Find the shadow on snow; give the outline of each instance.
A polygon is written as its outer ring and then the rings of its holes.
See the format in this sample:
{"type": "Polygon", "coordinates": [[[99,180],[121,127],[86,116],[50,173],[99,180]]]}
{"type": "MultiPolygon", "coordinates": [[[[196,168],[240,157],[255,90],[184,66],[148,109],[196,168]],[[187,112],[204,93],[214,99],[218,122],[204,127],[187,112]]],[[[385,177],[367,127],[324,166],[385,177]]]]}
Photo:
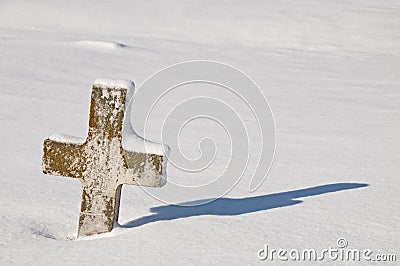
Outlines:
{"type": "Polygon", "coordinates": [[[314,196],[334,192],[359,188],[368,186],[368,184],[356,183],[336,183],[334,184],[322,185],[308,188],[277,193],[259,196],[242,198],[220,198],[204,205],[192,206],[187,206],[167,205],[155,207],[150,209],[154,214],[130,221],[123,225],[122,226],[126,228],[131,228],[147,224],[152,222],[179,219],[182,218],[206,215],[230,216],[250,213],[294,205],[303,202],[299,198],[314,196]]]}

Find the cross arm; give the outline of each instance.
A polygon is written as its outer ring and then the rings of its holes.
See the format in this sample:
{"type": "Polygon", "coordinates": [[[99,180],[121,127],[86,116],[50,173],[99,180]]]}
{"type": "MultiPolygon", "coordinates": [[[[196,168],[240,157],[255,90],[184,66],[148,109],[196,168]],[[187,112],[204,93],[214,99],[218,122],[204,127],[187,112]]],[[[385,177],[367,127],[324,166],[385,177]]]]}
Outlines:
{"type": "Polygon", "coordinates": [[[43,173],[47,174],[64,176],[69,177],[78,178],[82,178],[82,174],[85,170],[86,167],[84,155],[84,148],[83,144],[73,143],[67,143],[56,141],[49,139],[45,139],[43,146],[43,156],[42,165],[43,173]]]}
{"type": "Polygon", "coordinates": [[[127,173],[125,177],[124,183],[126,184],[153,187],[162,187],[166,182],[165,173],[163,173],[163,168],[165,172],[165,159],[163,155],[153,154],[140,153],[123,150],[123,154],[127,165],[127,173]]]}

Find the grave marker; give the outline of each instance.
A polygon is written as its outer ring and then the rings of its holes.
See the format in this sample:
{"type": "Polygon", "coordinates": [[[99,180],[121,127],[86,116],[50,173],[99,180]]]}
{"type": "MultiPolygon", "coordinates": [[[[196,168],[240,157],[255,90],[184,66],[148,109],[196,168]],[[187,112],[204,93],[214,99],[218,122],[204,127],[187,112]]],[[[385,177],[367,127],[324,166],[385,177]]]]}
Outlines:
{"type": "Polygon", "coordinates": [[[111,231],[118,219],[121,189],[123,184],[159,187],[164,185],[166,181],[164,176],[165,170],[165,158],[162,153],[151,154],[124,149],[122,144],[123,132],[124,121],[126,100],[128,90],[133,91],[134,83],[126,81],[98,80],[92,87],[88,134],[86,140],[80,141],[75,138],[57,137],[51,137],[44,140],[42,168],[45,174],[65,176],[79,179],[82,183],[82,191],[81,208],[79,220],[78,237],[87,236],[111,231]]]}

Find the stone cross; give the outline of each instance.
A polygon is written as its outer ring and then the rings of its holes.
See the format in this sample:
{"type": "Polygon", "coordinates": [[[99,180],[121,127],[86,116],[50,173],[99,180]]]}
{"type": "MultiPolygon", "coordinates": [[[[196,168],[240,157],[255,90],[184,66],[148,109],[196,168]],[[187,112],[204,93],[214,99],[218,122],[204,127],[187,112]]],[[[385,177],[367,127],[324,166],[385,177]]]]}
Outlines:
{"type": "Polygon", "coordinates": [[[165,169],[163,153],[159,154],[150,154],[124,149],[122,142],[123,132],[124,120],[126,99],[128,90],[133,90],[133,83],[129,81],[112,82],[110,79],[105,82],[95,82],[92,89],[91,98],[88,134],[86,140],[80,141],[64,137],[51,137],[44,140],[42,167],[45,174],[57,175],[80,179],[82,183],[82,195],[78,231],[78,237],[87,236],[111,231],[118,218],[121,190],[122,184],[139,185],[158,187],[165,185],[165,179],[163,175],[165,169]]]}

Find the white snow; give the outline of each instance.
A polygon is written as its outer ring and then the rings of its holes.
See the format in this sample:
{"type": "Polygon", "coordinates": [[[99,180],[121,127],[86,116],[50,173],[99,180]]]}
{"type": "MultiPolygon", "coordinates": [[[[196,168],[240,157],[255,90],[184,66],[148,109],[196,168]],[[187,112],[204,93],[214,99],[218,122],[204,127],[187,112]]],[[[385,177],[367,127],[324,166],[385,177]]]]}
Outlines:
{"type": "Polygon", "coordinates": [[[61,142],[65,143],[82,144],[85,142],[85,138],[80,138],[73,136],[72,136],[65,134],[60,133],[58,134],[54,134],[49,136],[49,139],[53,141],[61,142]]]}
{"type": "Polygon", "coordinates": [[[101,41],[94,41],[84,40],[82,41],[77,41],[76,43],[79,45],[81,45],[88,48],[109,49],[119,49],[127,47],[125,44],[113,42],[101,41]]]}
{"type": "MultiPolygon", "coordinates": [[[[168,155],[169,149],[168,145],[164,145],[147,140],[144,139],[137,134],[133,128],[132,123],[132,103],[134,95],[134,85],[129,87],[126,98],[125,111],[125,115],[123,125],[123,133],[122,144],[124,149],[130,151],[142,153],[147,153],[161,155],[165,154],[168,155]]],[[[105,79],[95,80],[95,84],[99,83],[107,86],[114,86],[114,84],[122,83],[122,81],[113,81],[105,79]]],[[[166,166],[167,160],[163,160],[164,166],[166,166]]]]}
{"type": "MultiPolygon", "coordinates": [[[[349,242],[349,248],[370,249],[377,253],[396,253],[399,261],[400,165],[400,90],[400,8],[398,0],[376,1],[371,0],[277,1],[161,1],[34,1],[2,1],[0,5],[0,164],[0,265],[32,265],[73,264],[107,265],[116,264],[229,265],[280,264],[276,261],[260,262],[256,253],[267,244],[272,248],[322,249],[336,246],[336,240],[341,236],[349,242]],[[246,172],[236,187],[221,199],[210,204],[197,207],[177,207],[157,200],[139,187],[124,185],[121,200],[119,227],[111,233],[83,241],[75,241],[80,206],[81,186],[79,180],[46,175],[41,172],[42,141],[54,132],[64,132],[76,136],[87,136],[91,84],[98,76],[132,80],[139,85],[153,73],[172,64],[193,59],[208,59],[233,65],[254,79],[267,97],[275,116],[277,144],[276,157],[267,180],[255,193],[247,192],[252,173],[246,172]],[[117,44],[123,44],[130,49],[123,49],[117,44]]],[[[168,191],[171,182],[189,185],[204,184],[215,178],[229,157],[224,131],[208,121],[196,120],[181,131],[180,146],[188,158],[198,158],[202,152],[197,144],[206,136],[212,136],[218,145],[215,167],[194,176],[182,172],[168,164],[168,183],[156,192],[168,191]]],[[[192,85],[189,96],[210,94],[217,98],[225,96],[224,92],[212,88],[192,85]]],[[[143,136],[139,126],[144,116],[135,109],[131,117],[133,128],[124,126],[124,132],[134,131],[143,136]]],[[[186,93],[183,88],[161,103],[166,107],[174,107],[186,93]]],[[[150,124],[144,137],[159,142],[161,129],[150,124]]],[[[136,149],[139,137],[124,138],[124,147],[136,149]]],[[[226,100],[234,106],[241,102],[228,94],[226,100]]],[[[152,152],[161,152],[162,146],[147,144],[152,152]]],[[[250,140],[258,135],[256,128],[249,127],[250,140]]],[[[243,121],[251,121],[251,114],[242,112],[243,121]]],[[[250,156],[249,167],[256,164],[250,156]]],[[[62,140],[79,141],[67,137],[62,140]]]]}
{"type": "Polygon", "coordinates": [[[129,96],[134,91],[135,86],[133,82],[129,80],[118,80],[106,78],[98,78],[100,79],[96,79],[93,84],[98,87],[103,88],[120,88],[125,89],[132,92],[129,92],[129,96]]]}

